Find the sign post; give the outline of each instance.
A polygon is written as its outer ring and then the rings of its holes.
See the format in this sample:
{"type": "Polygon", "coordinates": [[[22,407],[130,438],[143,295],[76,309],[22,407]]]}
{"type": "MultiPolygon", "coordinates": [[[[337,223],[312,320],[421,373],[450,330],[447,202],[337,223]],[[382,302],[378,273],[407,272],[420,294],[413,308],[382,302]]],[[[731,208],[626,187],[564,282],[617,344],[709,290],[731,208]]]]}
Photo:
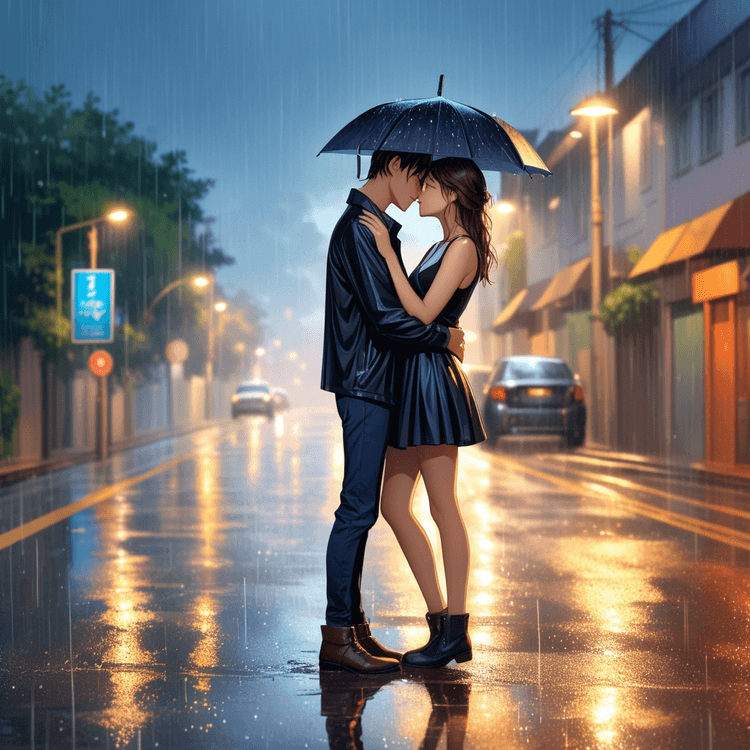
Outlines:
{"type": "Polygon", "coordinates": [[[174,412],[173,381],[175,377],[181,377],[181,374],[177,376],[175,372],[183,370],[181,366],[187,359],[189,354],[189,348],[187,344],[184,340],[178,338],[169,342],[166,346],[165,351],[165,355],[169,363],[168,381],[168,425],[172,427],[174,423],[174,412]]]}
{"type": "MultiPolygon", "coordinates": [[[[74,269],[72,273],[71,322],[71,335],[73,344],[110,343],[114,340],[114,293],[114,271],[110,269],[74,269]]],[[[113,364],[112,356],[106,350],[96,350],[89,359],[89,369],[98,379],[98,409],[96,447],[97,458],[101,460],[108,456],[108,447],[109,427],[108,423],[109,399],[107,378],[111,372],[113,364]]],[[[92,239],[92,254],[96,252],[95,239],[92,239]]]]}
{"type": "Polygon", "coordinates": [[[107,458],[109,429],[108,418],[108,375],[112,372],[113,362],[112,356],[106,350],[96,350],[89,359],[89,369],[98,378],[99,384],[98,405],[97,452],[97,458],[101,460],[107,458]]]}

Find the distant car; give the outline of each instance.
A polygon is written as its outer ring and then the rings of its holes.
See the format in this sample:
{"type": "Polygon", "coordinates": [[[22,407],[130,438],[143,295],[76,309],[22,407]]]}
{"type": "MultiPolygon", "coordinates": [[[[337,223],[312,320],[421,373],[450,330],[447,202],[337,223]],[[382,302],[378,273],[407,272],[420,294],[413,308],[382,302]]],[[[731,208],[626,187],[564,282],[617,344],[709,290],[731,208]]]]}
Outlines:
{"type": "Polygon", "coordinates": [[[290,405],[286,391],[282,388],[272,386],[271,391],[275,410],[279,411],[289,409],[290,405]]]}
{"type": "Polygon", "coordinates": [[[585,437],[586,410],[583,390],[579,380],[563,360],[555,358],[536,356],[512,356],[498,361],[484,389],[483,419],[488,438],[493,440],[505,435],[540,434],[560,434],[571,448],[583,445],[585,437]]]}
{"type": "Polygon", "coordinates": [[[236,392],[232,397],[232,419],[244,414],[263,414],[270,417],[274,412],[274,401],[269,384],[261,381],[247,381],[239,384],[236,392]]]}

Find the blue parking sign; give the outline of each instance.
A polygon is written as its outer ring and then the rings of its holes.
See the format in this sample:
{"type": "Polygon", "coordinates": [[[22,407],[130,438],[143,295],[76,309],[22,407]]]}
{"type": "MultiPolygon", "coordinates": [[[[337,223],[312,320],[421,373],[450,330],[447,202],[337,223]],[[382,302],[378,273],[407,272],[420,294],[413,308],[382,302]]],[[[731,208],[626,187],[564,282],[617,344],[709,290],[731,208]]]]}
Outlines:
{"type": "Polygon", "coordinates": [[[72,274],[71,321],[73,343],[108,343],[114,340],[114,271],[110,269],[95,270],[91,269],[73,269],[72,274]]]}

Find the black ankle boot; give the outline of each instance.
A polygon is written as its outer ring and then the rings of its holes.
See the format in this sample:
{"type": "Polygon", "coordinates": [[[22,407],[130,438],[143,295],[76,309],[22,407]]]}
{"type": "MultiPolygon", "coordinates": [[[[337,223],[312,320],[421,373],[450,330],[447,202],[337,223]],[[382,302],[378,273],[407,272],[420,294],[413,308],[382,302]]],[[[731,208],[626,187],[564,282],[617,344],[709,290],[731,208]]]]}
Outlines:
{"type": "Polygon", "coordinates": [[[402,660],[406,660],[403,662],[409,664],[412,655],[424,652],[432,644],[433,640],[439,636],[440,632],[440,616],[447,613],[447,608],[437,613],[433,613],[427,612],[425,616],[429,629],[429,635],[428,642],[420,648],[411,650],[403,655],[402,660]]]}
{"type": "Polygon", "coordinates": [[[421,649],[406,653],[401,661],[404,666],[427,668],[441,668],[454,659],[459,663],[463,663],[472,659],[472,645],[467,631],[469,614],[451,615],[446,611],[438,615],[439,620],[437,636],[431,638],[428,644],[421,649]]]}

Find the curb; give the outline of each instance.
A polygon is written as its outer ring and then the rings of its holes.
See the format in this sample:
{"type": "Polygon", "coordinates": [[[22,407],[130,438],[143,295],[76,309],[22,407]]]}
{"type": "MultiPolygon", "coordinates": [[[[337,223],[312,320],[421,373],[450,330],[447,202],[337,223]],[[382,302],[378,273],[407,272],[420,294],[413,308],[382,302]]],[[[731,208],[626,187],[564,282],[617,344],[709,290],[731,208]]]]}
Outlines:
{"type": "MultiPolygon", "coordinates": [[[[59,455],[15,468],[11,465],[4,467],[0,467],[0,486],[6,486],[19,481],[36,476],[57,471],[77,465],[97,460],[95,450],[80,450],[69,449],[65,452],[61,451],[59,455]]],[[[109,448],[109,455],[125,451],[137,447],[162,440],[176,437],[232,422],[231,417],[204,422],[200,424],[167,429],[143,434],[112,444],[109,448]]]]}

